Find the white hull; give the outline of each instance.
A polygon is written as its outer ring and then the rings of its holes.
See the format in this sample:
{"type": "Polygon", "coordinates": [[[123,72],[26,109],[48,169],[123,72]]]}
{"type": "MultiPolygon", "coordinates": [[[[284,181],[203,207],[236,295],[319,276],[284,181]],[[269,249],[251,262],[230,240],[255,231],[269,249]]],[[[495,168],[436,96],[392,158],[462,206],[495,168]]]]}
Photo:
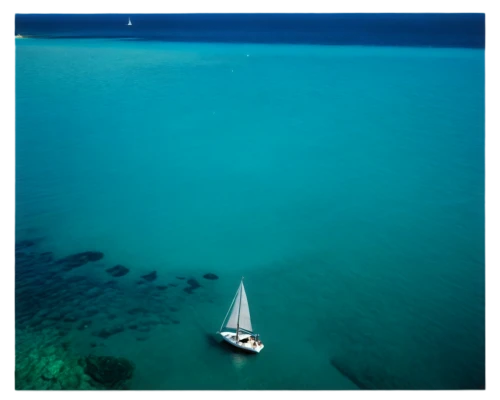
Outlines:
{"type": "MultiPolygon", "coordinates": [[[[243,350],[248,351],[254,353],[259,353],[264,347],[263,343],[259,345],[255,343],[255,346],[249,341],[245,343],[239,342],[241,341],[236,342],[236,334],[233,332],[220,332],[220,334],[225,341],[234,346],[243,350]]],[[[245,339],[251,336],[250,334],[239,334],[239,340],[245,339]]]]}

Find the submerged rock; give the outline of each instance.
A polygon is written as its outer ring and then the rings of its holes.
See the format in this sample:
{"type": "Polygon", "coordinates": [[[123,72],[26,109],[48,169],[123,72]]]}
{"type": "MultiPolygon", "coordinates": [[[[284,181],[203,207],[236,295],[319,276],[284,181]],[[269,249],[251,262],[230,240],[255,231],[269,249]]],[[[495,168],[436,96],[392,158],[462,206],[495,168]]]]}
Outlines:
{"type": "Polygon", "coordinates": [[[189,278],[187,282],[189,286],[183,289],[186,292],[190,294],[196,289],[200,287],[202,287],[201,286],[197,280],[193,278],[189,278]]]}
{"type": "Polygon", "coordinates": [[[119,325],[108,329],[104,328],[100,331],[93,334],[96,336],[106,339],[111,336],[124,331],[124,329],[123,325],[119,325]]]}
{"type": "Polygon", "coordinates": [[[211,273],[206,273],[208,274],[203,275],[204,278],[210,280],[216,280],[220,278],[215,274],[211,273]]]}
{"type": "Polygon", "coordinates": [[[159,290],[163,291],[167,289],[169,287],[166,285],[158,285],[156,288],[159,290]]]}
{"type": "Polygon", "coordinates": [[[55,264],[59,265],[63,265],[65,270],[70,270],[81,266],[86,264],[90,262],[95,262],[101,260],[104,256],[103,252],[93,251],[87,251],[85,252],[79,253],[65,257],[56,261],[55,264]]]}
{"type": "Polygon", "coordinates": [[[116,265],[116,266],[106,269],[106,272],[115,277],[120,277],[126,275],[129,271],[129,269],[121,265],[116,265]]]}
{"type": "Polygon", "coordinates": [[[100,356],[88,356],[85,360],[85,373],[89,375],[98,385],[102,385],[104,389],[119,390],[128,389],[135,367],[132,362],[124,358],[100,356]]]}
{"type": "Polygon", "coordinates": [[[190,278],[187,282],[192,288],[196,288],[201,287],[201,286],[197,280],[193,278],[190,278]]]}
{"type": "Polygon", "coordinates": [[[142,276],[140,277],[149,282],[155,281],[157,278],[157,273],[158,272],[154,271],[150,273],[142,276]]]}

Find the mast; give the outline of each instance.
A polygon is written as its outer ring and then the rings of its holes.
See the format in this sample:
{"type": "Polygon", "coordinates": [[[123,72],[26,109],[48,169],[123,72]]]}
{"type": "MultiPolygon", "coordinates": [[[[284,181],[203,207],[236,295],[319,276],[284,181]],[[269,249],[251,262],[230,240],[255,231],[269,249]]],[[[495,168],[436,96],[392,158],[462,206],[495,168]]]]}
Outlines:
{"type": "Polygon", "coordinates": [[[239,337],[239,322],[240,318],[241,304],[242,298],[241,293],[243,282],[243,276],[240,285],[240,294],[238,314],[237,326],[236,333],[236,341],[238,341],[239,337]]]}

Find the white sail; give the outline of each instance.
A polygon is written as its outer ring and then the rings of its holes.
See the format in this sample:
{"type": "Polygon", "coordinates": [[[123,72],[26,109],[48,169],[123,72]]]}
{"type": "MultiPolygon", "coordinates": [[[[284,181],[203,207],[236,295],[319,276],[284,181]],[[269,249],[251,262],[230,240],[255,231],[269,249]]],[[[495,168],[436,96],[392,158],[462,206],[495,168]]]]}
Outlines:
{"type": "Polygon", "coordinates": [[[238,320],[238,313],[241,294],[241,284],[237,292],[236,297],[233,303],[233,306],[229,319],[227,320],[226,327],[230,328],[235,329],[237,328],[238,320]]]}
{"type": "Polygon", "coordinates": [[[241,300],[240,315],[239,324],[240,328],[250,331],[252,331],[252,327],[251,323],[249,307],[248,301],[245,289],[242,282],[241,287],[241,300]]]}
{"type": "Polygon", "coordinates": [[[234,301],[230,316],[226,323],[226,327],[234,329],[241,328],[252,332],[252,328],[248,301],[244,287],[242,283],[241,283],[234,301]]]}
{"type": "Polygon", "coordinates": [[[131,26],[132,24],[130,18],[129,16],[129,18],[128,25],[131,26]]]}

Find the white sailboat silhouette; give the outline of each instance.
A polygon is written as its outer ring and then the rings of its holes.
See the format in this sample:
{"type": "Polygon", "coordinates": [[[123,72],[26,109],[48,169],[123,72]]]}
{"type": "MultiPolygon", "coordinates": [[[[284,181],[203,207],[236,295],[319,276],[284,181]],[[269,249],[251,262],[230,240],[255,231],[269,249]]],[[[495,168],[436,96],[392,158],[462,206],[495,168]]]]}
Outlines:
{"type": "Polygon", "coordinates": [[[128,26],[132,26],[132,25],[130,17],[129,18],[127,26],[128,24],[128,26]]]}
{"type": "Polygon", "coordinates": [[[242,279],[236,294],[226,316],[218,333],[221,335],[224,340],[234,346],[247,351],[255,353],[259,353],[264,347],[258,335],[253,332],[251,321],[248,301],[242,279]],[[231,311],[229,318],[227,317],[231,311]]]}

